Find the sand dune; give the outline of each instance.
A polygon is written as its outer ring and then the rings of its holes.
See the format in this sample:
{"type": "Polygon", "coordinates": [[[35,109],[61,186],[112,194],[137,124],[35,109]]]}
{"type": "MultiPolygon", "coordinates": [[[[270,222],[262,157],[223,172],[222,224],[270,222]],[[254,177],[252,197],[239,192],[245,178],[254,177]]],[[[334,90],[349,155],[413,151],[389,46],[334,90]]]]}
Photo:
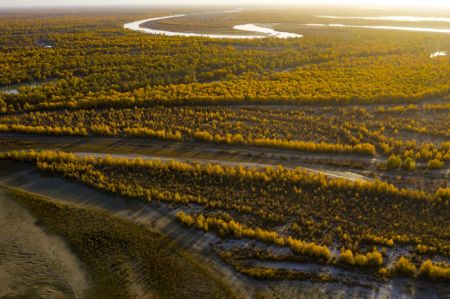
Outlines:
{"type": "Polygon", "coordinates": [[[0,298],[9,297],[33,298],[37,297],[42,298],[83,298],[83,294],[89,287],[88,280],[77,257],[73,254],[62,239],[56,236],[47,234],[30,214],[16,202],[7,198],[4,191],[0,189],[0,226],[1,230],[0,237],[0,298]]]}

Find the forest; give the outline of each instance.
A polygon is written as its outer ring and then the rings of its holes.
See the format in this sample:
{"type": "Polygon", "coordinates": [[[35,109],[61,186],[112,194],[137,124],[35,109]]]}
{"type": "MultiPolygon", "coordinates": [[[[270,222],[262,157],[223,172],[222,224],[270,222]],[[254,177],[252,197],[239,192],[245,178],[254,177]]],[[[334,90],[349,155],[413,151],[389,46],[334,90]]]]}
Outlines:
{"type": "MultiPolygon", "coordinates": [[[[153,298],[304,298],[287,292],[306,282],[323,289],[332,288],[340,296],[352,288],[352,293],[371,298],[380,294],[433,295],[430,290],[446,293],[450,282],[450,184],[450,56],[432,54],[450,50],[450,34],[320,26],[326,17],[348,13],[337,8],[326,13],[317,8],[283,10],[247,9],[225,12],[204,10],[200,12],[191,7],[167,8],[160,7],[151,9],[73,9],[12,10],[0,13],[0,201],[6,196],[30,213],[35,225],[62,238],[89,271],[94,286],[86,298],[134,298],[146,289],[153,298]],[[232,26],[252,23],[276,30],[299,34],[301,38],[276,38],[244,39],[153,35],[126,29],[125,23],[177,14],[184,16],[149,22],[143,25],[160,30],[221,34],[240,34],[232,26]],[[72,193],[83,201],[73,204],[60,192],[72,193]],[[246,290],[250,286],[257,291],[236,295],[236,289],[246,290]],[[96,193],[100,204],[83,195],[96,193]]],[[[397,26],[399,21],[351,18],[338,21],[357,26],[397,26]]],[[[426,20],[419,25],[444,29],[443,21],[426,20]]],[[[377,16],[382,12],[364,11],[369,16],[377,16]]],[[[410,19],[402,25],[419,26],[410,19]]],[[[353,14],[362,14],[363,8],[354,8],[353,14]]]]}
{"type": "MultiPolygon", "coordinates": [[[[125,20],[141,17],[137,12],[127,15],[115,13],[111,15],[98,13],[64,14],[24,15],[19,19],[13,15],[0,17],[0,66],[3,71],[0,76],[0,87],[20,85],[17,93],[5,93],[0,96],[0,112],[11,113],[23,111],[69,108],[122,107],[144,106],[165,103],[260,103],[319,104],[416,102],[421,100],[448,96],[450,65],[446,56],[430,59],[436,44],[445,49],[450,48],[450,38],[446,35],[434,35],[417,33],[369,32],[355,29],[351,39],[330,29],[317,34],[317,30],[305,28],[297,29],[305,31],[303,39],[282,39],[229,41],[200,38],[169,38],[129,32],[121,28],[125,20]]],[[[283,21],[280,15],[271,15],[262,16],[283,21]]]]}

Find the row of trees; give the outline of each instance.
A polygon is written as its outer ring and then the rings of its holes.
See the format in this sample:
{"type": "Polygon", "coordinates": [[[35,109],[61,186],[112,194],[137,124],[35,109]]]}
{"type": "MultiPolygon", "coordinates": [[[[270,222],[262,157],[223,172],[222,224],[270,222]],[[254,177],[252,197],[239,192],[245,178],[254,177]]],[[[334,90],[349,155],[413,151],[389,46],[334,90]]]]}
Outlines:
{"type": "Polygon", "coordinates": [[[429,258],[423,261],[418,270],[415,264],[411,260],[404,256],[400,256],[395,262],[391,270],[386,272],[385,271],[385,275],[395,275],[415,277],[421,277],[435,281],[439,281],[450,282],[450,267],[442,263],[434,263],[429,258]]]}
{"type": "Polygon", "coordinates": [[[358,254],[354,255],[350,249],[345,250],[341,250],[340,254],[338,258],[338,262],[344,264],[353,266],[364,267],[378,267],[382,266],[383,262],[383,258],[381,253],[375,248],[372,251],[365,254],[358,254]]]}
{"type": "Polygon", "coordinates": [[[228,134],[224,136],[217,135],[213,135],[208,132],[200,131],[196,131],[194,134],[194,138],[200,140],[211,142],[233,144],[240,144],[253,145],[265,147],[281,148],[286,149],[313,152],[338,153],[353,153],[357,154],[370,155],[374,156],[377,153],[374,145],[365,143],[355,145],[331,144],[323,142],[319,143],[299,141],[293,141],[276,139],[264,138],[253,139],[249,138],[244,139],[242,135],[238,134],[234,135],[228,134]]]}
{"type": "MultiPolygon", "coordinates": [[[[132,159],[122,158],[113,158],[109,155],[104,158],[85,157],[85,158],[75,156],[74,154],[61,151],[39,151],[32,150],[28,151],[13,151],[0,153],[0,158],[7,159],[15,159],[25,161],[54,162],[69,161],[67,162],[96,163],[100,165],[115,166],[124,166],[128,168],[141,167],[151,169],[155,168],[165,170],[185,171],[194,172],[203,172],[208,175],[215,175],[245,179],[259,180],[264,182],[280,180],[295,183],[301,182],[336,189],[351,189],[358,193],[375,191],[388,194],[406,196],[415,199],[428,201],[434,198],[446,199],[448,196],[448,188],[439,188],[434,196],[423,192],[405,189],[398,189],[394,186],[378,180],[372,181],[362,181],[358,180],[354,181],[337,178],[330,179],[321,173],[315,173],[309,172],[301,168],[291,169],[285,168],[280,165],[275,168],[267,167],[263,170],[254,168],[246,168],[242,166],[235,167],[231,166],[224,166],[217,164],[209,164],[203,165],[186,163],[175,161],[164,162],[159,160],[144,160],[141,158],[132,159]]],[[[297,187],[299,186],[294,186],[293,191],[297,194],[302,194],[304,190],[297,187]]]]}
{"type": "Polygon", "coordinates": [[[416,169],[416,161],[430,162],[430,168],[443,167],[445,162],[450,160],[450,142],[429,142],[419,143],[413,138],[408,137],[408,133],[402,134],[386,127],[390,122],[400,123],[417,119],[417,126],[426,129],[419,138],[434,140],[434,130],[447,131],[448,111],[445,104],[435,104],[433,109],[427,110],[425,118],[417,114],[393,114],[389,112],[379,113],[377,108],[370,110],[358,107],[344,107],[333,109],[329,107],[293,109],[288,110],[263,107],[247,107],[240,109],[229,107],[163,107],[124,109],[85,110],[48,112],[36,112],[7,116],[0,116],[1,131],[47,134],[118,136],[133,136],[161,138],[175,140],[187,140],[196,139],[212,142],[235,144],[244,144],[318,152],[353,153],[371,155],[378,153],[391,157],[388,162],[387,169],[403,168],[409,170],[416,169]]]}
{"type": "Polygon", "coordinates": [[[286,238],[280,235],[275,231],[271,231],[259,228],[253,229],[232,220],[230,221],[226,221],[222,219],[210,216],[205,217],[202,213],[195,216],[190,215],[180,210],[175,216],[183,223],[190,226],[194,226],[205,231],[209,231],[210,228],[218,231],[221,235],[225,235],[229,234],[237,238],[247,238],[256,239],[260,241],[279,246],[287,246],[295,253],[312,257],[320,261],[325,262],[329,261],[331,257],[331,251],[325,246],[318,245],[312,242],[307,242],[289,237],[286,238]]]}
{"type": "Polygon", "coordinates": [[[373,182],[351,181],[340,179],[330,179],[320,174],[310,173],[300,169],[292,170],[283,168],[251,169],[240,167],[230,167],[211,164],[204,165],[175,162],[147,161],[140,159],[130,159],[79,157],[69,153],[48,151],[40,152],[29,151],[1,153],[0,158],[6,158],[37,162],[39,168],[46,171],[59,173],[67,177],[101,189],[120,194],[124,196],[186,205],[191,203],[205,207],[210,211],[233,211],[244,218],[238,221],[247,227],[252,227],[256,223],[261,223],[261,228],[268,231],[276,231],[279,226],[296,219],[288,232],[293,238],[324,245],[341,246],[358,252],[365,242],[393,246],[397,244],[417,244],[417,253],[431,252],[450,255],[450,248],[447,239],[438,237],[445,235],[449,196],[447,189],[441,189],[433,195],[411,190],[400,190],[391,185],[378,181],[373,182]],[[356,221],[359,225],[350,225],[356,221]],[[355,212],[354,206],[360,207],[355,212]]]}
{"type": "Polygon", "coordinates": [[[385,277],[393,275],[410,276],[419,276],[433,280],[437,280],[450,281],[450,267],[443,265],[437,265],[428,259],[423,262],[418,272],[416,266],[406,256],[401,256],[395,261],[390,269],[382,268],[383,262],[383,255],[374,246],[373,250],[363,254],[357,253],[355,256],[352,251],[348,249],[342,249],[338,257],[333,257],[329,249],[325,246],[321,246],[314,243],[305,242],[291,237],[286,238],[273,231],[268,231],[260,228],[252,229],[232,220],[227,221],[217,217],[209,216],[205,217],[203,214],[191,215],[182,211],[177,211],[176,216],[184,225],[193,226],[207,232],[212,229],[218,231],[220,235],[224,236],[229,235],[236,238],[245,238],[256,239],[263,242],[280,246],[288,246],[294,253],[311,257],[320,262],[331,263],[335,260],[339,264],[350,266],[379,268],[379,274],[385,277]]]}

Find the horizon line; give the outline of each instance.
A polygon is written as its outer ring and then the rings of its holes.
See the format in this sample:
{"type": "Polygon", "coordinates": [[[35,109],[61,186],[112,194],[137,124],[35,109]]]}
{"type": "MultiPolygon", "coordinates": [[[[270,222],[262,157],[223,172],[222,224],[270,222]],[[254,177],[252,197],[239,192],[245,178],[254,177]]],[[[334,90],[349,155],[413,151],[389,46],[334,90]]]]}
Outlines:
{"type": "Polygon", "coordinates": [[[278,4],[271,3],[263,4],[237,5],[225,4],[218,4],[210,3],[206,4],[194,3],[187,4],[177,3],[155,4],[140,4],[136,3],[132,4],[115,3],[111,4],[74,4],[69,3],[65,4],[16,4],[0,5],[0,8],[89,8],[96,7],[100,8],[117,7],[221,7],[246,8],[269,7],[275,7],[279,8],[288,7],[331,7],[335,8],[342,7],[346,7],[356,9],[377,9],[388,8],[392,9],[399,8],[412,8],[431,9],[442,8],[450,10],[450,6],[434,5],[409,4],[407,5],[392,4],[374,5],[363,5],[356,7],[354,5],[347,3],[338,4],[314,3],[310,3],[296,4],[292,3],[278,4]]]}

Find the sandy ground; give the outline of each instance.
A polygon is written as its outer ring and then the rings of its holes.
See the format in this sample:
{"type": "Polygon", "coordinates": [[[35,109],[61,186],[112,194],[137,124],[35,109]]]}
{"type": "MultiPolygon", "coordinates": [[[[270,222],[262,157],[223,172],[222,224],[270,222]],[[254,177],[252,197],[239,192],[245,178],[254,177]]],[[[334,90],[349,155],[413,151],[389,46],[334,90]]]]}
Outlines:
{"type": "Polygon", "coordinates": [[[82,298],[82,294],[89,288],[88,280],[77,257],[72,253],[65,242],[59,237],[47,234],[41,227],[36,224],[36,219],[17,203],[6,196],[4,190],[0,189],[0,298],[11,298],[15,297],[26,298],[82,298]]]}

